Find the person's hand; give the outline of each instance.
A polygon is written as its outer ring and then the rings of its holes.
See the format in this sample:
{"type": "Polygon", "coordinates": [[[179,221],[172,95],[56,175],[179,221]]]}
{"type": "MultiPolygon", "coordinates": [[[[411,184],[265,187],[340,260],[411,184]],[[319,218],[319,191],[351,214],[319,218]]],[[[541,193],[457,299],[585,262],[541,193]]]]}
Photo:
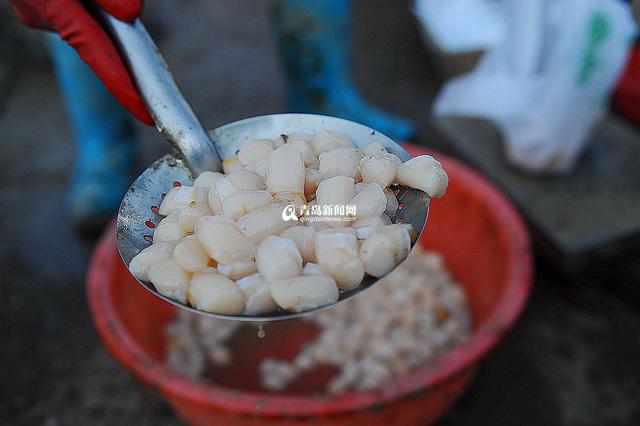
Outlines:
{"type": "MultiPolygon", "coordinates": [[[[21,21],[27,26],[56,32],[77,51],[83,61],[89,65],[106,86],[110,93],[120,101],[133,115],[146,124],[154,124],[117,50],[103,28],[92,16],[79,0],[8,0],[21,21]]],[[[142,0],[95,0],[96,5],[119,20],[132,21],[140,15],[142,8],[142,0]]]]}

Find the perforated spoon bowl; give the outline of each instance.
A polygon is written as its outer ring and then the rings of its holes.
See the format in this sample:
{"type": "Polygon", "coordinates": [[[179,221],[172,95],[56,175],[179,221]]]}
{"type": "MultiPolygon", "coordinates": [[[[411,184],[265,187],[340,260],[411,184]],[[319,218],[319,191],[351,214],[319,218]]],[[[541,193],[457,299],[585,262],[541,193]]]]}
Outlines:
{"type": "MultiPolygon", "coordinates": [[[[157,213],[162,197],[173,185],[192,184],[194,177],[206,170],[221,171],[221,160],[234,156],[247,139],[263,138],[274,139],[282,134],[297,133],[312,133],[324,129],[341,133],[350,138],[360,150],[375,141],[405,162],[411,157],[409,153],[387,136],[363,125],[339,118],[310,114],[278,114],[253,117],[234,122],[209,131],[205,130],[180,92],[157,48],[139,20],[129,24],[105,15],[104,19],[113,38],[118,44],[141,94],[160,132],[174,148],[174,152],[157,160],[136,179],[125,195],[119,210],[116,229],[118,250],[127,267],[134,256],[152,243],[153,229],[162,218],[157,213]]],[[[400,186],[397,197],[402,208],[391,218],[394,223],[410,223],[421,235],[427,218],[430,199],[424,192],[400,186]]],[[[293,313],[282,310],[262,315],[228,315],[205,312],[180,303],[159,293],[151,283],[137,280],[141,285],[158,297],[180,308],[205,316],[231,320],[261,322],[298,318],[332,306],[328,305],[302,312],[293,313]]],[[[351,298],[382,279],[367,276],[361,285],[353,290],[340,292],[338,303],[351,298]]]]}

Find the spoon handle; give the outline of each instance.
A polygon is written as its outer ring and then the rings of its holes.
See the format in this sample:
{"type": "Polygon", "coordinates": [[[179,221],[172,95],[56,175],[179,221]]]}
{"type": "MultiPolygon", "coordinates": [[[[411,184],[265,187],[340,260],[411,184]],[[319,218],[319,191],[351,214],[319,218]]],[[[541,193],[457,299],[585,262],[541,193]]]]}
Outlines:
{"type": "Polygon", "coordinates": [[[119,48],[123,57],[143,99],[160,132],[187,164],[195,178],[200,173],[207,170],[221,171],[221,161],[215,147],[176,84],[162,56],[141,21],[137,19],[131,23],[121,21],[103,12],[104,22],[112,38],[119,48]]]}

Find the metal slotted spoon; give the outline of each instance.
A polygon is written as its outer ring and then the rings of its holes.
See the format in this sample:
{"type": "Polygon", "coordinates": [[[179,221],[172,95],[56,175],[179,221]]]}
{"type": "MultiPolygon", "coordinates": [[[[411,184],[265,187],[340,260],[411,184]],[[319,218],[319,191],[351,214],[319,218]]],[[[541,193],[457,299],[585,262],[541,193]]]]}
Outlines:
{"type": "MultiPolygon", "coordinates": [[[[221,160],[235,155],[239,148],[250,138],[275,138],[282,134],[295,133],[313,133],[322,129],[338,132],[347,136],[361,149],[374,142],[379,143],[404,162],[411,158],[410,154],[388,137],[370,128],[344,119],[310,114],[278,114],[253,117],[231,123],[210,131],[205,131],[176,85],[161,55],[140,21],[125,23],[109,16],[104,16],[107,27],[118,44],[141,94],[160,132],[174,148],[175,153],[167,155],[156,161],[137,178],[125,195],[118,213],[116,232],[118,250],[127,267],[134,256],[151,244],[154,228],[162,218],[157,213],[162,197],[173,185],[192,184],[194,177],[206,170],[221,171],[221,160]]],[[[395,223],[410,223],[421,235],[426,221],[430,199],[424,192],[399,186],[396,191],[400,209],[391,219],[395,223]]],[[[150,282],[137,281],[158,297],[180,308],[205,316],[231,320],[261,322],[297,318],[333,306],[329,305],[297,313],[286,312],[282,310],[262,315],[228,315],[205,312],[180,303],[160,294],[150,282]]],[[[359,287],[349,291],[341,291],[338,303],[351,298],[380,280],[368,275],[359,287]]]]}

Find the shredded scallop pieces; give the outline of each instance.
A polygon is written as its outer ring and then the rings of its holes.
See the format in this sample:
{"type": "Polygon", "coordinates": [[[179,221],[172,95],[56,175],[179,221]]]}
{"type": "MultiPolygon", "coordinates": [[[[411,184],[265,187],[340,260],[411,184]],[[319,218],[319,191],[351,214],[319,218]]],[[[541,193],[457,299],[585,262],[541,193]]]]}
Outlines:
{"type": "Polygon", "coordinates": [[[307,343],[292,361],[265,359],[260,367],[263,385],[272,390],[285,390],[289,384],[301,375],[319,366],[328,364],[336,367],[338,372],[327,385],[327,391],[331,394],[339,394],[348,390],[369,391],[405,374],[412,369],[429,362],[469,338],[471,329],[471,321],[464,293],[458,285],[453,282],[436,254],[422,252],[418,248],[415,255],[393,274],[363,296],[320,313],[312,318],[321,331],[314,341],[307,343]]]}
{"type": "MultiPolygon", "coordinates": [[[[464,291],[452,279],[439,255],[429,252],[423,252],[418,248],[404,264],[382,282],[359,297],[319,313],[309,318],[319,329],[319,334],[305,345],[292,360],[267,358],[257,367],[264,387],[273,391],[286,391],[291,383],[303,374],[327,364],[336,368],[337,374],[331,378],[326,388],[328,394],[340,394],[346,391],[370,391],[400,377],[415,368],[430,362],[455,346],[467,340],[471,330],[471,321],[464,291]]],[[[168,328],[167,362],[174,368],[192,377],[209,378],[205,374],[211,366],[224,366],[233,361],[227,342],[241,323],[222,320],[211,320],[180,312],[176,319],[168,328]]],[[[309,262],[304,269],[315,270],[315,274],[324,274],[309,262]]],[[[264,288],[266,282],[258,277],[254,286],[264,288]]],[[[271,330],[267,324],[265,330],[268,337],[271,330]]],[[[246,280],[253,281],[254,275],[237,282],[246,280]]]]}

